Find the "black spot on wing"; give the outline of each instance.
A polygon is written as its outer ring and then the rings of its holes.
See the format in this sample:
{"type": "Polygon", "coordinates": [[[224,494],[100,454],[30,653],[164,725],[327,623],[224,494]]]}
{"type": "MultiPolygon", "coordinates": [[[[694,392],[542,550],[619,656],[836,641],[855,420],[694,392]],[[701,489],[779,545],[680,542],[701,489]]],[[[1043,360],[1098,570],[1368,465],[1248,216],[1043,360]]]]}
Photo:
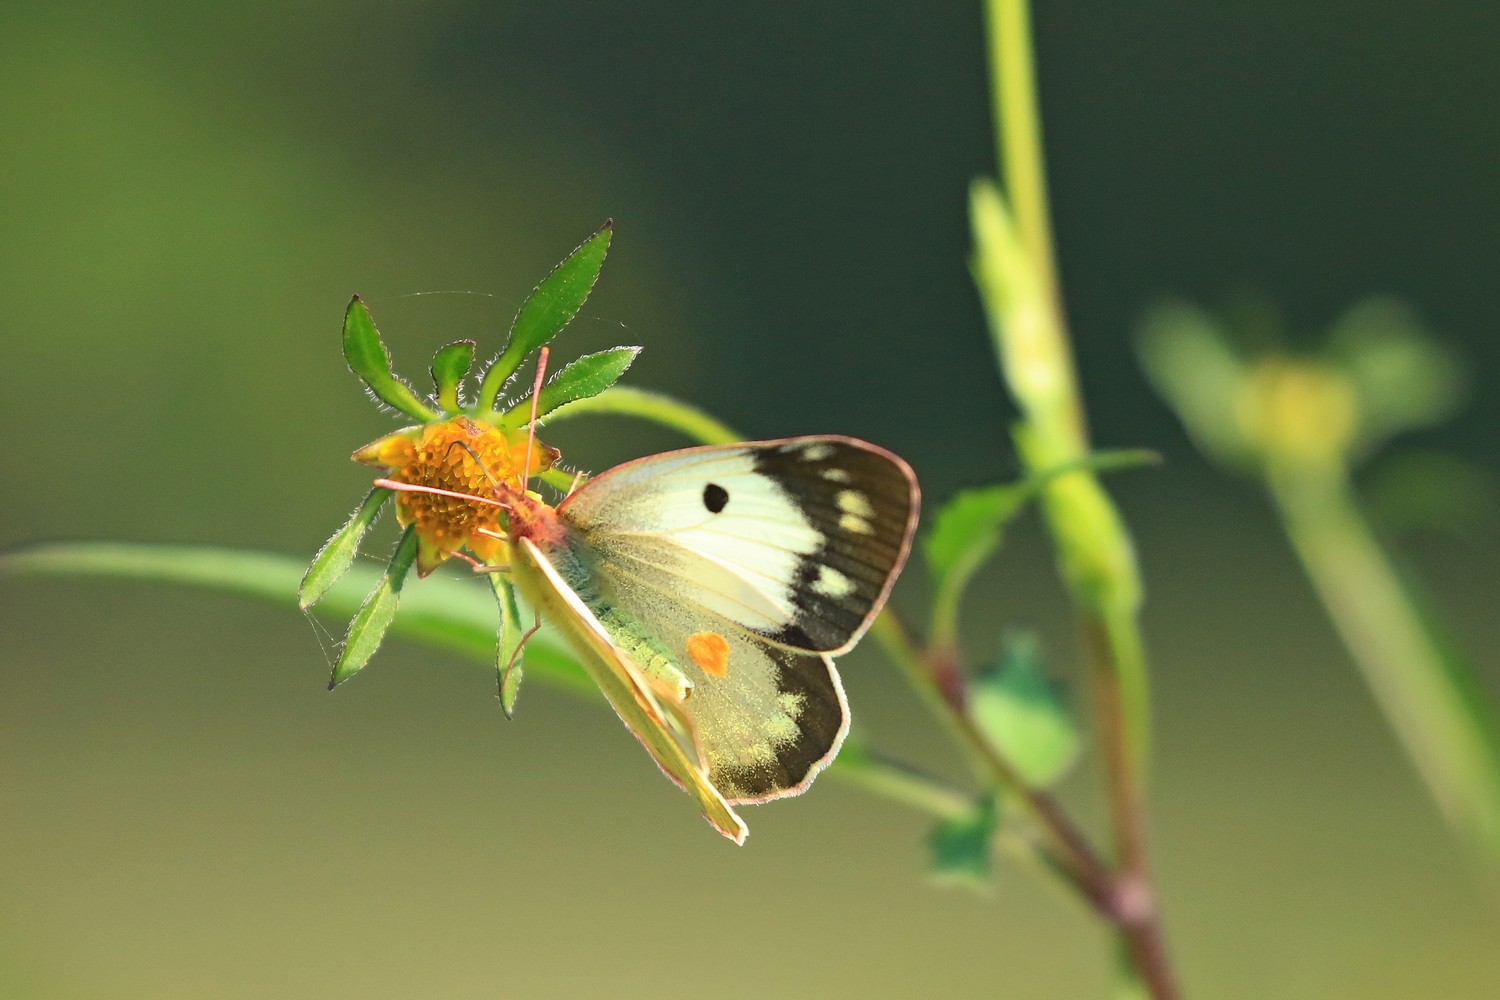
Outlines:
{"type": "Polygon", "coordinates": [[[710,512],[716,514],[721,512],[727,505],[729,498],[728,492],[721,486],[715,483],[710,483],[705,486],[703,493],[703,502],[706,509],[710,512]]]}
{"type": "Polygon", "coordinates": [[[822,656],[781,649],[767,649],[778,668],[776,682],[779,693],[799,696],[801,708],[795,719],[797,734],[787,742],[774,746],[775,760],[765,764],[716,767],[711,770],[710,781],[731,801],[761,801],[803,784],[811,773],[826,763],[839,741],[846,713],[832,664],[822,656]]]}
{"type": "Polygon", "coordinates": [[[794,621],[766,638],[799,649],[825,652],[842,648],[864,626],[881,601],[909,546],[915,495],[907,470],[883,453],[842,440],[815,438],[785,443],[755,451],[756,471],[774,480],[816,528],[822,540],[818,550],[800,558],[790,601],[797,613],[794,621]]]}

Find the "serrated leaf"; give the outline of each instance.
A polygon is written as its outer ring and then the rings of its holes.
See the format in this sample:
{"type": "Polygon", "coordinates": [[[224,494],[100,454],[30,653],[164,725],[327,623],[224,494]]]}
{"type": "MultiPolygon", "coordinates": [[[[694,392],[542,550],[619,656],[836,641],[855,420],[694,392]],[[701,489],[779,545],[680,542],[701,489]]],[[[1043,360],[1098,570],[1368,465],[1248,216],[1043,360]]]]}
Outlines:
{"type": "Polygon", "coordinates": [[[512,718],[520,686],[523,679],[523,662],[520,654],[524,635],[513,588],[505,576],[498,573],[490,573],[489,578],[499,608],[500,624],[496,655],[497,689],[502,711],[507,719],[512,718]]]}
{"type": "Polygon", "coordinates": [[[365,383],[377,398],[388,405],[420,421],[428,421],[437,416],[420,401],[406,384],[394,375],[390,355],[375,326],[370,312],[358,296],[354,296],[346,310],[342,339],[344,356],[347,364],[365,383]]]}
{"type": "Polygon", "coordinates": [[[529,354],[551,341],[576,315],[588,297],[600,273],[612,236],[613,221],[608,219],[599,230],[564,259],[537,285],[522,304],[514,320],[506,347],[485,373],[479,399],[479,410],[492,410],[499,390],[529,354]]]}
{"type": "Polygon", "coordinates": [[[376,487],[370,492],[344,525],[334,533],[316,554],[303,577],[298,589],[299,606],[304,610],[316,604],[349,568],[357,555],[359,545],[366,531],[375,521],[392,491],[376,487]]]}
{"type": "Polygon", "coordinates": [[[1077,728],[1059,684],[1049,677],[1040,657],[1036,637],[1020,631],[1007,637],[1006,646],[998,662],[978,675],[971,684],[968,711],[995,748],[1011,763],[1019,775],[1034,787],[1045,788],[1060,779],[1077,758],[1080,740],[1077,728]]]}
{"type": "MultiPolygon", "coordinates": [[[[630,366],[640,351],[641,347],[619,347],[578,358],[566,366],[542,388],[537,400],[537,415],[539,419],[565,405],[597,395],[612,386],[630,366]]],[[[530,417],[529,399],[520,402],[507,413],[499,424],[505,427],[523,427],[530,417]]]]}
{"type": "Polygon", "coordinates": [[[470,340],[461,340],[442,347],[435,353],[430,369],[439,402],[446,412],[453,413],[460,411],[461,405],[458,395],[458,386],[471,367],[475,353],[476,343],[470,340]]]}
{"type": "Polygon", "coordinates": [[[989,890],[992,867],[992,841],[998,821],[998,807],[994,798],[985,798],[967,815],[942,821],[933,828],[928,839],[931,873],[940,880],[963,885],[982,891],[989,890]]]}
{"type": "Polygon", "coordinates": [[[381,580],[371,592],[351,622],[329,685],[330,691],[363,668],[380,645],[396,614],[402,587],[417,553],[418,537],[415,529],[409,527],[403,535],[381,580]]]}

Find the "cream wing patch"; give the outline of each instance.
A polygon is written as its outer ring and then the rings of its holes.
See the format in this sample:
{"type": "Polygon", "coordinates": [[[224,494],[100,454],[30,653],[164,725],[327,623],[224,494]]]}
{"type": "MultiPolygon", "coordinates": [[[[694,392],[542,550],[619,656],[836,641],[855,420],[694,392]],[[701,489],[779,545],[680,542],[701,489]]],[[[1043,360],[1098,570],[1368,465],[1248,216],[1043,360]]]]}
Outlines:
{"type": "Polygon", "coordinates": [[[841,652],[853,644],[881,605],[909,549],[916,519],[917,490],[909,467],[882,449],[844,437],[812,437],[671,452],[629,463],[601,475],[559,504],[559,514],[587,540],[603,562],[676,600],[689,603],[776,644],[814,652],[841,652]]]}

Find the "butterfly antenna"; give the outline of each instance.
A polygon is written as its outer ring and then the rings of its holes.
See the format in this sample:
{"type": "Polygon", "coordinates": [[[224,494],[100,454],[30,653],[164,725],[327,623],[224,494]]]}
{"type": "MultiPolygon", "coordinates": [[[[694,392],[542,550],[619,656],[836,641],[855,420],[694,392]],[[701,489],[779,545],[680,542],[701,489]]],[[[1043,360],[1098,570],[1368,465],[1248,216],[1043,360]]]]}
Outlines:
{"type": "Polygon", "coordinates": [[[495,498],[491,498],[412,483],[407,483],[386,478],[374,480],[373,485],[383,488],[401,492],[416,492],[448,497],[492,506],[507,510],[512,509],[512,505],[495,498]]]}
{"type": "Polygon", "coordinates": [[[536,372],[531,397],[526,455],[522,473],[522,485],[523,493],[530,476],[538,406],[538,398],[545,374],[550,349],[544,345],[539,351],[536,372]]]}
{"type": "Polygon", "coordinates": [[[466,451],[486,477],[494,493],[499,496],[503,489],[502,485],[490,471],[488,467],[472,446],[463,441],[452,441],[448,447],[449,454],[453,448],[458,447],[466,451]]]}

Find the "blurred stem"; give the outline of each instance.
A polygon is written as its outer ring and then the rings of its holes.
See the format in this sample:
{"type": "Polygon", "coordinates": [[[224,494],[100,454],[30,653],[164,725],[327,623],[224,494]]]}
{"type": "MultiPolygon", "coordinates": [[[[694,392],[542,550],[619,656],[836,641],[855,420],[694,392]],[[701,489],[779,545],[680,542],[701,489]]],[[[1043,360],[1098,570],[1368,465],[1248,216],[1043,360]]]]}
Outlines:
{"type": "Polygon", "coordinates": [[[595,396],[573,401],[547,415],[540,423],[549,425],[562,419],[589,414],[625,415],[646,419],[678,431],[686,436],[706,444],[722,444],[745,440],[731,428],[696,407],[660,393],[616,385],[595,396]]]}
{"type": "Polygon", "coordinates": [[[948,678],[957,679],[957,665],[941,662],[941,654],[925,655],[889,609],[884,611],[875,619],[870,632],[947,727],[956,740],[981,767],[983,776],[1020,805],[1037,824],[1044,842],[1041,855],[1046,865],[1073,885],[1100,913],[1113,920],[1117,895],[1109,869],[1094,852],[1083,835],[1050,795],[1028,784],[982,733],[964,706],[961,684],[947,682],[948,678]]]}
{"type": "Polygon", "coordinates": [[[1448,821],[1477,841],[1493,871],[1500,856],[1500,765],[1497,761],[1493,723],[1480,700],[1470,697],[1449,663],[1449,657],[1404,590],[1398,574],[1357,509],[1346,474],[1340,469],[1315,468],[1272,462],[1266,468],[1266,479],[1292,544],[1344,642],[1448,821]]]}
{"type": "MultiPolygon", "coordinates": [[[[994,338],[1002,374],[1023,416],[1017,438],[1023,460],[1033,473],[1083,459],[1089,450],[1084,413],[1064,316],[1052,248],[1042,140],[1031,53],[1029,5],[1023,0],[986,0],[997,148],[1004,172],[1005,194],[987,182],[975,183],[970,197],[975,249],[972,267],[994,338]]],[[[1138,620],[1142,589],[1133,545],[1117,509],[1092,472],[1082,471],[1053,480],[1044,493],[1043,509],[1058,552],[1061,572],[1078,612],[1091,663],[1101,748],[1105,757],[1119,869],[1109,912],[1140,983],[1158,1000],[1178,995],[1162,941],[1147,860],[1144,795],[1149,724],[1147,676],[1138,620]]]]}

